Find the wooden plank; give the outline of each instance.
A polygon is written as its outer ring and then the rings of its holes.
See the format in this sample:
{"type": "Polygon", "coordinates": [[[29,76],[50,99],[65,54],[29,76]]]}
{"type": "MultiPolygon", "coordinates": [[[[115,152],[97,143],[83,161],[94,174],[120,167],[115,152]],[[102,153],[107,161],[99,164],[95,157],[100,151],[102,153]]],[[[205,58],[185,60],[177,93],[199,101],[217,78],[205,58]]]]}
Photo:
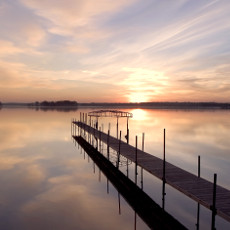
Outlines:
{"type": "MultiPolygon", "coordinates": [[[[213,183],[208,181],[182,169],[166,161],[166,183],[209,209],[212,204],[213,190],[213,183]]],[[[137,152],[137,161],[138,165],[153,175],[162,180],[163,172],[163,160],[151,154],[142,151],[138,149],[137,152]]],[[[228,221],[230,221],[230,191],[222,187],[217,185],[216,201],[217,213],[219,215],[228,221]]],[[[73,123],[89,133],[106,144],[109,142],[109,147],[115,150],[115,151],[119,151],[119,140],[115,138],[93,128],[81,122],[73,122],[73,123]]],[[[136,151],[135,147],[127,144],[126,142],[120,141],[120,154],[125,157],[129,160],[135,162],[135,157],[136,151]]]]}

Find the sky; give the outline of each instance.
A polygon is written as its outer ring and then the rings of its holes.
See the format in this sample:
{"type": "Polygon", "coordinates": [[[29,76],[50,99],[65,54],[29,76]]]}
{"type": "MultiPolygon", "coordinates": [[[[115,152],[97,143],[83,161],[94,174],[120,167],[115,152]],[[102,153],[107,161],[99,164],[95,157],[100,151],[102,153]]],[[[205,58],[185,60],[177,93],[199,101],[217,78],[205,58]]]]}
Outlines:
{"type": "Polygon", "coordinates": [[[0,102],[30,102],[48,100],[74,100],[80,102],[138,102],[161,101],[203,101],[230,102],[230,0],[98,0],[0,0],[0,102]]]}

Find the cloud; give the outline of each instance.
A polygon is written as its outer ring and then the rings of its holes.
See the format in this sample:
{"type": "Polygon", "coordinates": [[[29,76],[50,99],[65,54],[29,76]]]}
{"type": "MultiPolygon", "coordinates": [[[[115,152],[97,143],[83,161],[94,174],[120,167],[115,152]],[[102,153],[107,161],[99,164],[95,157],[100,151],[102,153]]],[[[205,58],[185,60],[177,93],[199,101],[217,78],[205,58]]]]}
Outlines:
{"type": "Polygon", "coordinates": [[[18,3],[17,1],[13,2],[5,2],[1,4],[0,24],[1,28],[1,35],[5,40],[9,40],[21,48],[36,47],[40,46],[45,39],[46,33],[41,25],[41,21],[32,14],[18,3]]]}
{"type": "MultiPolygon", "coordinates": [[[[20,0],[1,3],[0,25],[1,29],[0,43],[1,85],[1,91],[6,99],[7,95],[26,98],[25,92],[31,95],[31,98],[39,98],[39,94],[51,98],[58,98],[65,95],[70,99],[78,96],[79,100],[96,101],[95,95],[100,95],[100,100],[111,100],[115,98],[125,100],[136,93],[135,99],[141,97],[150,100],[156,100],[160,97],[169,98],[166,94],[174,92],[172,100],[178,99],[180,95],[190,94],[196,90],[204,90],[202,99],[211,97],[211,92],[217,92],[221,87],[228,95],[229,54],[230,50],[229,41],[229,15],[230,5],[228,1],[197,2],[182,0],[174,2],[166,0],[160,1],[120,0],[116,1],[100,0],[96,4],[90,0],[47,1],[31,0],[20,0]],[[181,83],[183,79],[203,79],[205,80],[187,81],[188,85],[181,83]],[[214,79],[215,75],[218,89],[214,90],[214,81],[206,79],[214,79]]],[[[201,96],[202,92],[197,92],[201,96]]]]}
{"type": "Polygon", "coordinates": [[[14,45],[11,41],[1,40],[0,41],[0,57],[2,56],[6,56],[19,53],[21,53],[24,51],[19,47],[14,45]]]}
{"type": "Polygon", "coordinates": [[[111,14],[128,5],[134,1],[132,0],[126,1],[122,0],[114,1],[103,0],[97,1],[97,4],[96,4],[89,0],[69,0],[64,2],[62,1],[58,1],[52,0],[48,1],[28,0],[20,0],[24,5],[34,10],[36,14],[47,19],[53,23],[54,27],[67,28],[72,28],[84,26],[88,24],[93,22],[98,15],[111,14]]]}

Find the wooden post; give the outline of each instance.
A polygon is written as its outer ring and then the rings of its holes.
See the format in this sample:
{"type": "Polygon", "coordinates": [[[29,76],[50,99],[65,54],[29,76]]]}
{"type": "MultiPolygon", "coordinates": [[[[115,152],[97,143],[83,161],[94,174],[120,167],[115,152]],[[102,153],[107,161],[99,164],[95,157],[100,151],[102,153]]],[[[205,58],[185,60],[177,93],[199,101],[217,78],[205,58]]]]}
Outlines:
{"type": "Polygon", "coordinates": [[[73,131],[72,133],[73,127],[73,119],[71,119],[71,136],[73,135],[73,131]]]}
{"type": "Polygon", "coordinates": [[[126,137],[128,145],[129,143],[129,131],[128,120],[129,118],[127,116],[127,136],[126,137]]]}
{"type": "Polygon", "coordinates": [[[87,113],[85,113],[85,124],[87,124],[87,113]]]}
{"type": "Polygon", "coordinates": [[[163,176],[162,181],[163,179],[162,192],[162,208],[164,211],[165,205],[165,194],[166,196],[165,189],[165,181],[166,183],[165,174],[165,128],[164,131],[164,137],[163,152],[163,176]]]}
{"type": "Polygon", "coordinates": [[[136,135],[135,148],[135,183],[137,186],[137,162],[138,164],[137,159],[137,140],[138,140],[136,135]]]}
{"type": "MultiPolygon", "coordinates": [[[[92,141],[92,134],[90,132],[89,137],[89,142],[91,145],[92,141]]],[[[92,126],[91,125],[91,116],[89,116],[89,127],[90,125],[89,130],[92,126]]]]}
{"type": "Polygon", "coordinates": [[[73,136],[74,134],[74,130],[75,126],[74,119],[73,117],[72,130],[73,136]]]}
{"type": "Polygon", "coordinates": [[[108,130],[107,143],[107,157],[109,161],[109,144],[110,134],[110,130],[108,130]]]}
{"type": "Polygon", "coordinates": [[[117,168],[119,168],[120,158],[121,144],[121,130],[120,132],[119,145],[119,147],[117,159],[117,168]]]}
{"type": "Polygon", "coordinates": [[[72,118],[71,125],[71,134],[73,137],[74,133],[74,118],[72,118]]]}
{"type": "Polygon", "coordinates": [[[136,211],[134,211],[134,230],[138,229],[136,228],[137,226],[137,218],[136,211]]]}
{"type": "Polygon", "coordinates": [[[118,116],[117,118],[117,140],[118,138],[118,116]]]}
{"type": "Polygon", "coordinates": [[[86,131],[86,126],[84,112],[83,114],[83,118],[84,132],[84,137],[85,139],[86,131]]]}
{"type": "Polygon", "coordinates": [[[99,140],[100,138],[99,143],[99,147],[101,153],[101,127],[99,127],[99,140]]]}
{"type": "Polygon", "coordinates": [[[98,131],[98,116],[96,119],[96,128],[98,131]]]}
{"type": "Polygon", "coordinates": [[[217,174],[214,174],[214,178],[213,189],[213,202],[211,207],[212,213],[212,224],[211,229],[214,230],[215,230],[215,224],[216,208],[216,188],[217,174]]]}
{"type": "Polygon", "coordinates": [[[198,156],[198,176],[200,179],[200,156],[198,156]]]}
{"type": "Polygon", "coordinates": [[[164,140],[163,153],[163,178],[165,181],[165,128],[164,130],[164,140]]]}
{"type": "MultiPolygon", "coordinates": [[[[80,134],[80,130],[79,123],[79,119],[78,121],[78,137],[80,134]]],[[[76,125],[75,126],[76,128],[76,125]]]]}
{"type": "Polygon", "coordinates": [[[74,117],[73,120],[73,134],[74,136],[75,128],[76,124],[74,122],[74,117]]]}
{"type": "Polygon", "coordinates": [[[129,177],[129,173],[128,164],[128,157],[127,160],[127,171],[126,169],[127,173],[127,177],[129,177]]]}
{"type": "MultiPolygon", "coordinates": [[[[141,166],[141,188],[143,191],[143,169],[141,166]]],[[[145,135],[146,134],[142,133],[142,150],[144,153],[144,139],[145,135]]]]}
{"type": "Polygon", "coordinates": [[[87,134],[88,138],[88,143],[90,143],[90,131],[89,133],[90,129],[90,126],[88,126],[88,130],[87,134]]]}
{"type": "Polygon", "coordinates": [[[80,129],[80,137],[82,134],[82,130],[81,126],[82,118],[82,113],[80,111],[80,121],[79,125],[80,129]]]}
{"type": "MultiPolygon", "coordinates": [[[[104,141],[103,143],[101,139],[101,150],[103,155],[104,143],[104,141]]],[[[104,125],[102,124],[101,128],[101,132],[104,133],[104,125]]]]}

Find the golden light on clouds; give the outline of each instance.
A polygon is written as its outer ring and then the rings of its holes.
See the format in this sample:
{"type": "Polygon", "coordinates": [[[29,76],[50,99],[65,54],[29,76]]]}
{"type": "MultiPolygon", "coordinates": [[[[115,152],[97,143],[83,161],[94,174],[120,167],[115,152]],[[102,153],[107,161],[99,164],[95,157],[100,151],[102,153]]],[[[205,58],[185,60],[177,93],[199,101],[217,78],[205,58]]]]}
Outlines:
{"type": "Polygon", "coordinates": [[[139,68],[125,68],[123,69],[127,74],[127,78],[126,78],[118,84],[125,86],[127,91],[127,97],[129,102],[144,102],[153,101],[163,92],[162,88],[168,85],[167,80],[163,73],[147,69],[139,68]]]}
{"type": "Polygon", "coordinates": [[[149,97],[147,95],[146,96],[144,92],[133,92],[135,93],[131,93],[127,96],[129,100],[129,102],[135,103],[135,102],[139,103],[141,102],[145,102],[149,100],[149,97]]]}

